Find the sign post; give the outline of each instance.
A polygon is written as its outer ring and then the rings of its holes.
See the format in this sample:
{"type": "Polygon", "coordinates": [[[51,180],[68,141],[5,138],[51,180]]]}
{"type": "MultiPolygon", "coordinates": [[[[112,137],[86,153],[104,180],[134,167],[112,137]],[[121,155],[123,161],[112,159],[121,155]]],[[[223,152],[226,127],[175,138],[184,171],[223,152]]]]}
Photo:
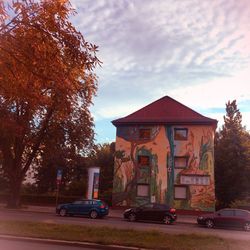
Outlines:
{"type": "Polygon", "coordinates": [[[56,199],[56,208],[58,204],[59,191],[59,188],[61,183],[62,177],[62,171],[63,170],[59,169],[57,171],[57,179],[56,180],[57,184],[56,199]]]}

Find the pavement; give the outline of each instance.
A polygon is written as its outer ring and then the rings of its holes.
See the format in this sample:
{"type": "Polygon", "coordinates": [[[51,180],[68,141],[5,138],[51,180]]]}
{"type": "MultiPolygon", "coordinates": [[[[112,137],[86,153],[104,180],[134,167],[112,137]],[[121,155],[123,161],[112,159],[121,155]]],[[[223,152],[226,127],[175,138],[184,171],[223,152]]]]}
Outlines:
{"type": "MultiPolygon", "coordinates": [[[[33,212],[50,213],[55,213],[55,207],[47,206],[40,206],[28,205],[24,205],[23,207],[16,209],[9,209],[8,207],[8,210],[13,210],[29,212],[33,212]]],[[[192,215],[188,215],[178,214],[178,209],[177,212],[177,222],[180,223],[186,223],[195,224],[196,222],[197,216],[192,215]]],[[[117,209],[110,208],[109,210],[109,214],[108,216],[112,218],[118,218],[123,219],[123,215],[124,209],[120,209],[116,208],[117,209]]],[[[0,204],[0,209],[7,209],[5,204],[0,204]]]]}

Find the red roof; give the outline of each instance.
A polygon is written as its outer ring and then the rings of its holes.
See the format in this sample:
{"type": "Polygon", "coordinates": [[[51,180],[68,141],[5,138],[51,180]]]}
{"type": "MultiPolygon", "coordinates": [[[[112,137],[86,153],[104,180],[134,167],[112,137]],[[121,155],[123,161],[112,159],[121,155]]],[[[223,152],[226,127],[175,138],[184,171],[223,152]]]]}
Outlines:
{"type": "Polygon", "coordinates": [[[165,124],[186,125],[190,124],[201,125],[212,125],[217,126],[217,120],[206,117],[198,113],[191,109],[168,96],[162,98],[125,117],[111,121],[115,126],[124,125],[133,125],[137,124],[152,125],[165,124]]]}

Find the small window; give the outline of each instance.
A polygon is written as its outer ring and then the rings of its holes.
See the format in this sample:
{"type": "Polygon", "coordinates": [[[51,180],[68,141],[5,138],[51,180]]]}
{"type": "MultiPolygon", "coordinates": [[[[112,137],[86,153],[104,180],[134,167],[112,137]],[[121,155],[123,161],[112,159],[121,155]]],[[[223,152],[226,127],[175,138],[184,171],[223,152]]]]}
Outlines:
{"type": "Polygon", "coordinates": [[[151,130],[149,129],[139,129],[139,139],[145,140],[149,140],[151,137],[151,130]]]}
{"type": "Polygon", "coordinates": [[[149,166],[149,162],[150,164],[149,160],[149,156],[138,156],[138,161],[139,165],[145,166],[149,166]]]}
{"type": "Polygon", "coordinates": [[[137,196],[144,197],[148,197],[149,195],[149,185],[145,184],[138,184],[137,187],[137,196]]]}
{"type": "Polygon", "coordinates": [[[188,160],[189,159],[185,156],[183,157],[175,156],[174,159],[174,164],[175,168],[187,168],[188,160]]]}
{"type": "Polygon", "coordinates": [[[175,199],[179,199],[183,200],[187,199],[187,187],[185,186],[175,186],[174,193],[174,197],[175,199]]]}
{"type": "Polygon", "coordinates": [[[188,129],[184,128],[175,128],[174,131],[174,140],[187,140],[188,136],[188,129]]]}

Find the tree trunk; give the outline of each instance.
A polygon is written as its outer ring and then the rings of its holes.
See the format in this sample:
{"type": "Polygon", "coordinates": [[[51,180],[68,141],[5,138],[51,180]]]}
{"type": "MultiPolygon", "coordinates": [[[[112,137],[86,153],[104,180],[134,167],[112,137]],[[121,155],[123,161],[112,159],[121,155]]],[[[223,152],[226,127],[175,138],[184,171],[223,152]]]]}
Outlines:
{"type": "Polygon", "coordinates": [[[11,181],[10,186],[10,192],[8,201],[7,206],[9,208],[19,208],[21,206],[20,199],[21,190],[22,180],[18,180],[14,181],[11,181]]]}

